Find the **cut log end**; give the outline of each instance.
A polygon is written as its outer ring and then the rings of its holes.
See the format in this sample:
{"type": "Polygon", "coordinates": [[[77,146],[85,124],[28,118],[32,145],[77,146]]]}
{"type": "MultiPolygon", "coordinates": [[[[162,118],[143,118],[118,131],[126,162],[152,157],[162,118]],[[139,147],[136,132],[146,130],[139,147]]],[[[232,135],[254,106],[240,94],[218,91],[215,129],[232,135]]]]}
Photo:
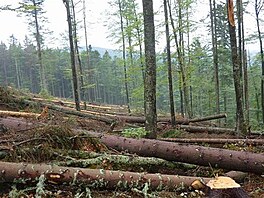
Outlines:
{"type": "Polygon", "coordinates": [[[206,184],[208,188],[209,186],[209,198],[220,198],[224,197],[241,198],[249,198],[249,196],[243,189],[243,188],[232,179],[229,177],[218,177],[210,181],[206,184]]]}
{"type": "Polygon", "coordinates": [[[234,181],[234,180],[229,177],[225,177],[221,176],[216,178],[212,180],[210,180],[207,184],[207,186],[211,188],[209,189],[223,189],[236,188],[240,188],[241,186],[234,181]]]}

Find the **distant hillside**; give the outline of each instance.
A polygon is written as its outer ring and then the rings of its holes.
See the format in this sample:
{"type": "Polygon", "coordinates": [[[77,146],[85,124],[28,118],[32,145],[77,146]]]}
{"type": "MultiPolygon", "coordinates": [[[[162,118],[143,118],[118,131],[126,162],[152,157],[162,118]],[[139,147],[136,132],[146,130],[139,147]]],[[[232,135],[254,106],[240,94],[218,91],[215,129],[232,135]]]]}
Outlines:
{"type": "MultiPolygon", "coordinates": [[[[102,57],[104,55],[107,50],[109,54],[112,58],[116,56],[118,57],[122,57],[122,52],[119,50],[110,49],[98,47],[92,47],[92,50],[95,51],[95,50],[99,52],[102,57]]],[[[85,50],[85,47],[81,47],[80,46],[81,50],[85,50]]]]}

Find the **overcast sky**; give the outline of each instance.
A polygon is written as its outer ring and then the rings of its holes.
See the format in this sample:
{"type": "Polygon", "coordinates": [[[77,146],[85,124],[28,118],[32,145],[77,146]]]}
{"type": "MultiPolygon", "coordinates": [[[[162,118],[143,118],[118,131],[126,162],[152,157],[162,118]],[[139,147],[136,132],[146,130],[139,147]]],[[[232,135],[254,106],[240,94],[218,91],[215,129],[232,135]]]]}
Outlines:
{"type": "MultiPolygon", "coordinates": [[[[103,14],[108,5],[106,0],[87,0],[87,20],[89,31],[88,37],[89,43],[93,46],[111,48],[112,44],[106,38],[106,34],[107,30],[103,23],[105,17],[103,14]]],[[[66,13],[66,9],[61,0],[45,0],[45,8],[46,14],[44,15],[48,17],[49,24],[47,24],[44,26],[54,32],[54,37],[59,38],[48,42],[54,42],[54,45],[57,45],[61,38],[60,34],[66,32],[68,28],[67,26],[66,13]]],[[[24,17],[17,17],[17,14],[15,12],[7,11],[0,11],[0,23],[1,27],[0,40],[6,42],[12,34],[21,41],[23,41],[25,37],[25,34],[28,34],[28,26],[26,21],[24,17]]],[[[11,4],[13,8],[18,4],[19,0],[0,0],[0,6],[11,4]]]]}
{"type": "MultiPolygon", "coordinates": [[[[86,0],[87,14],[87,25],[89,29],[88,40],[89,44],[95,47],[101,47],[105,48],[116,49],[117,47],[113,42],[106,38],[110,33],[104,25],[105,21],[109,20],[106,15],[106,10],[109,10],[108,0],[86,0]]],[[[44,15],[48,17],[49,24],[44,26],[54,32],[53,37],[54,35],[55,39],[49,40],[46,41],[46,45],[49,45],[53,47],[61,46],[63,40],[61,34],[67,32],[66,10],[61,0],[45,0],[45,7],[46,15],[44,15]]],[[[27,33],[28,35],[28,26],[24,17],[17,17],[17,13],[9,11],[0,11],[0,22],[1,28],[0,37],[0,41],[8,42],[9,38],[12,34],[22,43],[27,33]]],[[[198,6],[203,9],[197,9],[196,18],[197,22],[199,18],[204,17],[208,14],[209,5],[208,4],[208,0],[199,0],[198,6]]],[[[254,27],[255,22],[253,17],[249,15],[245,17],[246,25],[245,23],[246,32],[250,32],[249,27],[254,27]]],[[[0,6],[7,5],[12,5],[12,7],[16,7],[21,0],[0,0],[0,6]]],[[[160,6],[163,1],[161,0],[154,0],[154,10],[164,10],[160,6]]],[[[197,34],[203,34],[205,30],[204,28],[205,24],[201,24],[197,23],[198,27],[197,34]]],[[[83,30],[78,34],[81,36],[80,41],[81,41],[80,45],[83,46],[85,45],[84,41],[83,30]]],[[[160,41],[165,43],[165,39],[159,39],[160,41]]],[[[141,0],[137,0],[140,4],[141,4],[141,0]]],[[[82,12],[77,15],[81,16],[82,12]]]]}

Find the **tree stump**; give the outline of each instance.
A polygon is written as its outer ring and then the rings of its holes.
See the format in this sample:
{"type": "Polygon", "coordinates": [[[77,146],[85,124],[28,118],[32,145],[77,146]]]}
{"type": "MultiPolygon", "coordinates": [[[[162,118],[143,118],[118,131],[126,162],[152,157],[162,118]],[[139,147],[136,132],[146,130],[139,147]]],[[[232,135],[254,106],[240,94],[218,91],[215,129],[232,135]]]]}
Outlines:
{"type": "Polygon", "coordinates": [[[222,177],[216,177],[215,179],[211,180],[206,184],[209,188],[209,198],[249,198],[249,195],[245,192],[243,188],[232,179],[229,177],[224,177],[220,176],[222,177]]]}

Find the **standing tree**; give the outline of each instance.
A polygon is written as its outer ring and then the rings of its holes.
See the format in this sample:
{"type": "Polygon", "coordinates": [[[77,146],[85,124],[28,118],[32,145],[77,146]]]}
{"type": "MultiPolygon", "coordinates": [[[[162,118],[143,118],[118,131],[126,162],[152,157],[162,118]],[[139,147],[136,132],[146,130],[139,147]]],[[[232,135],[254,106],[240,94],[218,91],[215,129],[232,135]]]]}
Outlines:
{"type": "Polygon", "coordinates": [[[175,127],[176,123],[175,116],[174,99],[173,94],[173,90],[172,73],[171,59],[170,42],[169,24],[168,18],[167,1],[168,0],[164,0],[163,4],[164,8],[165,23],[166,41],[166,49],[167,59],[168,73],[169,91],[170,106],[171,118],[171,122],[173,127],[175,127]]]}
{"type": "Polygon", "coordinates": [[[78,80],[76,68],[75,59],[75,53],[73,35],[73,30],[72,17],[70,4],[69,0],[63,0],[63,2],[66,8],[67,13],[67,17],[69,33],[70,52],[71,60],[72,75],[73,83],[73,90],[75,102],[77,112],[78,111],[80,111],[80,101],[79,97],[78,80]]]}
{"type": "MultiPolygon", "coordinates": [[[[80,91],[79,89],[80,95],[80,100],[84,100],[85,95],[84,88],[83,71],[81,60],[80,54],[79,51],[78,39],[77,30],[77,24],[75,8],[74,2],[75,1],[71,0],[72,17],[73,25],[73,30],[74,44],[75,54],[76,64],[79,66],[77,67],[79,70],[79,75],[78,75],[80,83],[80,91]]],[[[86,105],[86,102],[85,103],[86,105]]]]}
{"type": "Polygon", "coordinates": [[[187,68],[185,59],[184,38],[184,25],[185,27],[184,21],[185,21],[183,17],[184,16],[183,12],[184,6],[184,2],[181,0],[179,0],[175,6],[179,7],[178,8],[177,12],[178,20],[178,26],[177,28],[172,15],[172,9],[171,2],[169,1],[167,2],[168,6],[169,15],[173,32],[174,39],[175,41],[177,54],[177,58],[180,69],[181,80],[179,81],[181,82],[180,87],[182,87],[183,91],[183,95],[180,97],[184,99],[181,101],[183,107],[183,100],[184,100],[185,113],[187,113],[187,117],[191,118],[192,114],[190,104],[189,92],[187,78],[188,77],[187,72],[187,68]]]}
{"type": "Polygon", "coordinates": [[[260,47],[261,65],[262,70],[261,85],[261,95],[262,113],[262,122],[264,125],[264,54],[263,49],[262,38],[260,28],[260,12],[262,9],[264,5],[264,2],[261,0],[255,0],[255,11],[257,26],[259,42],[260,47]]]}
{"type": "Polygon", "coordinates": [[[122,53],[123,61],[124,75],[125,85],[126,99],[128,107],[128,111],[130,114],[130,102],[128,88],[128,76],[127,72],[126,55],[126,48],[125,37],[124,22],[124,18],[123,7],[124,7],[121,0],[118,0],[119,11],[120,19],[120,24],[122,39],[122,53]]]}
{"type": "Polygon", "coordinates": [[[209,0],[210,7],[210,11],[211,29],[212,38],[213,56],[213,60],[215,71],[214,70],[215,83],[216,101],[216,113],[219,114],[220,112],[220,90],[219,81],[219,77],[218,72],[219,74],[218,53],[217,34],[216,30],[217,30],[216,24],[217,26],[216,19],[216,5],[215,0],[214,0],[212,4],[212,0],[209,0]]]}
{"type": "Polygon", "coordinates": [[[41,16],[44,14],[43,8],[43,4],[45,0],[24,0],[21,7],[20,8],[21,11],[26,14],[26,16],[30,19],[29,24],[33,29],[33,34],[35,37],[37,44],[38,66],[39,64],[40,70],[40,82],[41,92],[43,93],[47,93],[47,84],[45,70],[43,63],[42,56],[42,52],[43,36],[41,33],[41,29],[43,29],[43,28],[40,24],[40,22],[44,22],[45,20],[46,19],[41,16]]]}
{"type": "Polygon", "coordinates": [[[227,0],[227,9],[228,15],[229,29],[231,48],[232,55],[233,69],[233,75],[235,88],[236,102],[236,129],[239,136],[240,133],[245,134],[247,132],[245,123],[244,119],[243,104],[243,98],[242,94],[243,90],[242,83],[242,79],[241,70],[239,62],[239,58],[237,52],[236,30],[235,24],[234,13],[233,0],[227,0]]]}
{"type": "Polygon", "coordinates": [[[244,12],[242,0],[237,0],[236,2],[237,8],[238,28],[238,32],[239,52],[239,56],[241,71],[241,78],[243,79],[242,83],[243,81],[242,87],[243,85],[243,95],[245,111],[245,123],[248,127],[249,123],[249,107],[248,88],[248,78],[246,50],[245,49],[245,43],[244,24],[244,12]]]}
{"type": "Polygon", "coordinates": [[[93,75],[92,70],[90,64],[90,57],[91,45],[88,45],[88,36],[87,38],[88,33],[87,29],[86,14],[86,0],[83,0],[83,21],[84,31],[85,43],[86,55],[85,53],[86,59],[86,66],[87,70],[86,79],[86,84],[84,84],[85,89],[87,89],[87,97],[89,97],[85,99],[88,99],[90,101],[95,101],[95,98],[94,89],[93,89],[89,86],[93,84],[92,78],[93,80],[93,75]]]}
{"type": "Polygon", "coordinates": [[[17,39],[13,36],[15,35],[11,35],[10,38],[10,44],[9,48],[10,56],[12,57],[10,57],[12,61],[14,61],[15,68],[16,80],[16,87],[19,89],[21,89],[21,71],[20,64],[18,60],[19,60],[19,56],[21,52],[21,46],[19,45],[17,45],[17,39]]]}
{"type": "Polygon", "coordinates": [[[148,138],[155,139],[157,136],[156,132],[157,132],[157,123],[156,100],[156,65],[155,42],[155,31],[154,20],[153,5],[153,1],[151,0],[142,0],[143,4],[144,27],[145,57],[146,66],[145,75],[145,83],[144,87],[145,93],[145,114],[146,120],[145,125],[145,129],[149,132],[146,137],[148,138]]]}

